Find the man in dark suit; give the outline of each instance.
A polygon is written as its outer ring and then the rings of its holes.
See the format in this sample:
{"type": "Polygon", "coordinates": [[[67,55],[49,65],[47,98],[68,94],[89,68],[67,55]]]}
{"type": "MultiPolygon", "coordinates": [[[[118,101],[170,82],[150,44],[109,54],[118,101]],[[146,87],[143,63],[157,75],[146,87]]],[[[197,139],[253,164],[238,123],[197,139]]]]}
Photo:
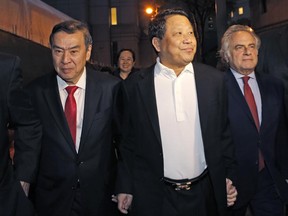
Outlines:
{"type": "Polygon", "coordinates": [[[35,190],[35,203],[38,216],[61,216],[82,215],[89,216],[99,215],[103,216],[114,215],[113,209],[117,212],[117,206],[111,202],[111,196],[113,192],[113,179],[116,168],[116,157],[113,145],[113,121],[116,117],[115,104],[120,80],[108,74],[95,71],[89,67],[85,67],[86,63],[90,58],[92,45],[92,39],[86,25],[77,21],[65,21],[54,26],[50,38],[53,61],[55,71],[37,79],[28,86],[33,99],[32,101],[43,124],[43,135],[39,169],[35,190]],[[73,93],[69,93],[72,88],[73,93]]]}
{"type": "Polygon", "coordinates": [[[158,54],[157,63],[149,68],[138,72],[123,84],[127,97],[125,103],[125,119],[129,120],[123,125],[123,141],[120,145],[120,156],[117,185],[117,193],[118,209],[123,213],[127,213],[130,206],[132,215],[140,216],[173,216],[177,215],[188,216],[192,214],[202,216],[211,215],[226,215],[228,206],[233,205],[236,198],[237,192],[232,184],[234,163],[233,154],[233,147],[229,132],[226,109],[226,95],[224,85],[223,73],[202,64],[192,63],[196,48],[195,30],[184,11],[180,9],[167,9],[157,14],[149,26],[149,35],[153,45],[158,54]]]}
{"type": "Polygon", "coordinates": [[[41,130],[40,121],[36,117],[31,105],[28,95],[23,92],[22,85],[22,79],[20,67],[20,60],[18,57],[2,53],[0,53],[0,139],[0,215],[6,216],[23,215],[33,215],[34,210],[31,201],[27,198],[30,185],[35,179],[40,150],[41,130]],[[14,142],[15,153],[13,159],[13,164],[9,152],[9,142],[8,127],[15,129],[14,142]]]}
{"type": "Polygon", "coordinates": [[[288,187],[285,181],[288,176],[288,166],[287,159],[283,159],[282,154],[287,158],[287,133],[286,118],[284,108],[284,89],[281,81],[269,75],[258,74],[255,70],[258,60],[258,50],[260,46],[260,40],[250,27],[241,25],[232,25],[225,33],[222,39],[222,44],[220,52],[223,61],[227,63],[230,68],[226,74],[226,83],[228,92],[229,104],[228,113],[234,142],[236,146],[237,172],[237,177],[234,182],[238,192],[237,200],[232,209],[232,215],[237,216],[245,216],[248,207],[254,216],[280,216],[284,215],[284,204],[288,199],[288,187]]]}

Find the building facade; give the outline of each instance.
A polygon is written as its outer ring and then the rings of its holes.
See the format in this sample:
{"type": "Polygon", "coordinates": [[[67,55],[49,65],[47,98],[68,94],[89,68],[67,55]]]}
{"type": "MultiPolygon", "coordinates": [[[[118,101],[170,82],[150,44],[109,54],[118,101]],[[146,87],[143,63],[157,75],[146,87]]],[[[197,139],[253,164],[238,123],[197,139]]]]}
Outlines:
{"type": "Polygon", "coordinates": [[[116,66],[117,62],[116,56],[118,51],[123,48],[128,48],[134,50],[136,55],[136,68],[145,67],[151,64],[155,61],[155,55],[146,33],[144,32],[149,19],[149,17],[145,12],[145,7],[152,1],[128,0],[79,0],[75,1],[71,0],[43,0],[43,1],[75,19],[85,22],[89,25],[93,40],[92,60],[96,65],[116,66]]]}
{"type": "MultiPolygon", "coordinates": [[[[43,6],[46,10],[53,11],[53,16],[60,14],[67,19],[67,17],[76,19],[85,22],[89,25],[93,40],[92,60],[96,65],[111,66],[115,67],[117,63],[116,55],[119,50],[123,48],[129,48],[135,51],[136,57],[136,68],[146,67],[154,63],[156,55],[148,38],[147,29],[149,20],[153,14],[149,15],[145,12],[146,7],[158,8],[164,3],[174,3],[178,4],[184,2],[188,4],[191,11],[199,11],[206,16],[201,17],[201,39],[199,45],[202,49],[198,52],[201,61],[214,66],[217,62],[216,55],[222,35],[228,26],[235,23],[248,24],[252,26],[261,37],[265,38],[270,37],[269,35],[282,29],[285,34],[285,30],[288,23],[288,15],[285,11],[287,7],[287,0],[277,0],[277,5],[274,0],[231,0],[223,1],[219,0],[193,1],[187,0],[103,0],[24,0],[32,5],[43,6]],[[207,6],[212,2],[215,6],[215,10],[207,10],[207,6]],[[190,7],[195,7],[195,5],[202,6],[196,10],[190,7]]],[[[47,40],[43,36],[43,31],[47,36],[51,30],[51,26],[44,24],[45,28],[36,28],[36,30],[41,29],[40,40],[41,45],[48,46],[47,40]]],[[[7,2],[12,5],[12,1],[3,0],[7,2]]],[[[27,36],[36,37],[34,33],[27,36]]],[[[40,18],[34,19],[40,22],[40,18]]],[[[7,12],[7,8],[2,10],[7,12]]],[[[43,12],[41,15],[47,14],[43,12]]],[[[14,31],[19,30],[14,28],[14,31]]]]}

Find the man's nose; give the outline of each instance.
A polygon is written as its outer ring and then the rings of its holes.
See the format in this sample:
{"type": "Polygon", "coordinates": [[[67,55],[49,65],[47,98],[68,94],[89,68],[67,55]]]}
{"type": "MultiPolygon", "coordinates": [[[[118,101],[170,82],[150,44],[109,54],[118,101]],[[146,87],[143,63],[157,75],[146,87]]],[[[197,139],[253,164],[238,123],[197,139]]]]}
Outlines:
{"type": "Polygon", "coordinates": [[[185,35],[184,36],[183,42],[186,43],[192,43],[192,36],[189,34],[185,35]]]}
{"type": "Polygon", "coordinates": [[[70,53],[68,51],[64,51],[63,53],[62,60],[63,63],[66,63],[70,61],[70,53]]]}
{"type": "Polygon", "coordinates": [[[251,54],[251,50],[250,47],[244,47],[244,54],[249,55],[251,54]]]}

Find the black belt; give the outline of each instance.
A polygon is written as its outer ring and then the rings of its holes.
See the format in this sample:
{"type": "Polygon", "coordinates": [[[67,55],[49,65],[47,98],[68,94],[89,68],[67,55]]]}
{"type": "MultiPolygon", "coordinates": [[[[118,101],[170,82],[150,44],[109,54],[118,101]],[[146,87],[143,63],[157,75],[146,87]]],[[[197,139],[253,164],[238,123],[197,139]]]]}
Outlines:
{"type": "Polygon", "coordinates": [[[175,180],[168,178],[164,177],[163,179],[165,184],[173,188],[177,191],[182,190],[190,190],[192,185],[197,183],[201,180],[207,175],[208,171],[206,168],[198,177],[190,179],[175,180]]]}

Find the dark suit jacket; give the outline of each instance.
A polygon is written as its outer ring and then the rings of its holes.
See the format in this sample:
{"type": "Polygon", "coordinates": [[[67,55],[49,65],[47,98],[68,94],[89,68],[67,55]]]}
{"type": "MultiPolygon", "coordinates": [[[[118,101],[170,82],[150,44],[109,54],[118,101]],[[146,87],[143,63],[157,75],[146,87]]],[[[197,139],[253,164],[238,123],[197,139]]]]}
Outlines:
{"type": "Polygon", "coordinates": [[[261,46],[259,50],[259,60],[257,66],[259,73],[270,74],[282,80],[284,84],[284,86],[286,93],[285,104],[286,102],[286,115],[288,115],[288,39],[287,41],[288,33],[288,26],[284,26],[275,30],[260,34],[261,38],[261,46]]]}
{"type": "MultiPolygon", "coordinates": [[[[127,121],[123,128],[124,138],[120,145],[120,158],[117,185],[117,193],[123,192],[133,194],[132,210],[136,215],[155,216],[161,215],[161,210],[163,205],[164,193],[164,185],[163,181],[164,173],[162,148],[154,85],[154,65],[152,67],[134,74],[124,83],[124,87],[127,94],[125,113],[128,113],[125,119],[131,118],[128,125],[127,121]]],[[[224,82],[224,74],[211,67],[200,64],[193,63],[194,68],[202,134],[203,138],[205,154],[209,172],[212,182],[220,216],[225,216],[227,207],[225,177],[233,179],[234,160],[233,157],[234,149],[232,144],[227,120],[226,93],[224,82]]]]}
{"type": "Polygon", "coordinates": [[[33,111],[27,94],[25,94],[22,88],[22,79],[21,72],[19,68],[20,60],[18,57],[7,55],[0,52],[0,215],[11,215],[32,215],[33,211],[32,204],[25,195],[23,190],[20,184],[20,180],[32,183],[35,179],[37,166],[40,149],[41,130],[40,123],[37,119],[33,111]],[[15,129],[15,147],[14,166],[12,162],[9,156],[8,125],[9,125],[15,129]]]}
{"type": "Polygon", "coordinates": [[[56,72],[46,75],[32,82],[29,89],[33,99],[33,103],[39,115],[43,125],[43,134],[39,173],[37,179],[35,191],[35,198],[36,208],[40,216],[44,215],[51,216],[62,216],[69,215],[75,192],[75,188],[79,179],[83,207],[85,215],[109,215],[112,210],[112,206],[117,207],[111,201],[113,185],[113,179],[116,159],[112,141],[112,124],[115,106],[116,96],[120,80],[108,74],[95,71],[91,69],[87,68],[87,74],[85,94],[85,104],[82,131],[79,151],[77,155],[72,139],[60,99],[56,77],[56,72]]]}
{"type": "Polygon", "coordinates": [[[284,109],[284,91],[282,83],[278,80],[268,75],[260,75],[256,73],[256,77],[261,96],[262,104],[262,121],[259,134],[255,125],[250,111],[243,95],[235,78],[230,70],[226,74],[226,81],[229,99],[229,119],[236,150],[236,157],[238,164],[235,185],[238,191],[237,201],[235,207],[242,206],[251,200],[255,192],[258,173],[258,146],[261,150],[265,160],[266,166],[273,178],[284,201],[288,201],[288,187],[284,180],[287,176],[288,164],[286,159],[288,150],[286,119],[284,109]]]}

